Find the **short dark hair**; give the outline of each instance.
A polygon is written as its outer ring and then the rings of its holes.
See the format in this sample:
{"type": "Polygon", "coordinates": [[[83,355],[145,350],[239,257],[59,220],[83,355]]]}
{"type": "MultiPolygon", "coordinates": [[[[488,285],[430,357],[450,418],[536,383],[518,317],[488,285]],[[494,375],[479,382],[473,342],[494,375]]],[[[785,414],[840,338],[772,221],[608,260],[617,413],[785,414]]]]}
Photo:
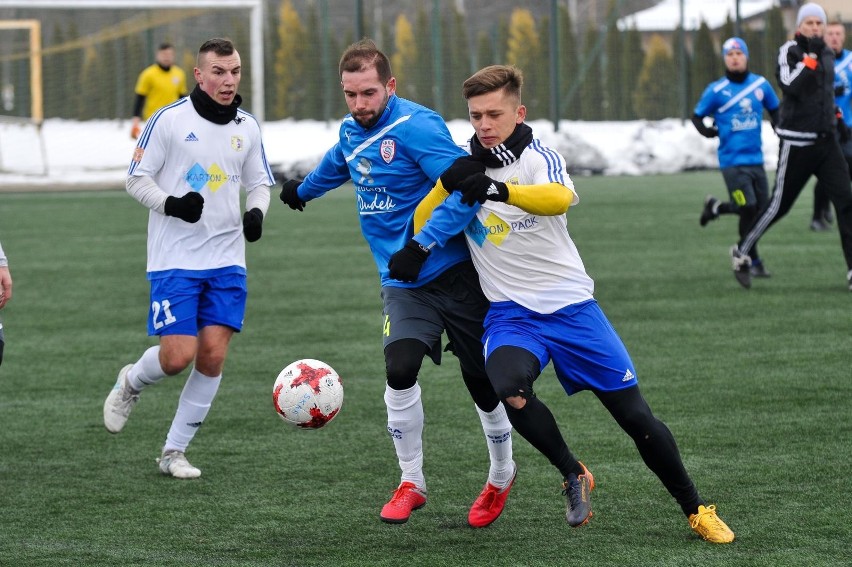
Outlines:
{"type": "Polygon", "coordinates": [[[523,81],[523,74],[519,68],[509,65],[490,65],[478,71],[463,82],[463,95],[465,99],[504,89],[508,95],[515,96],[520,104],[523,81]]]}
{"type": "Polygon", "coordinates": [[[174,49],[174,45],[168,42],[162,42],[158,47],[158,51],[163,51],[169,49],[174,49]]]}
{"type": "Polygon", "coordinates": [[[339,75],[342,79],[342,72],[353,72],[364,71],[375,66],[379,80],[383,83],[387,83],[392,77],[391,65],[386,55],[378,49],[374,41],[370,39],[365,38],[349,46],[344,52],[339,63],[339,75]]]}
{"type": "Polygon", "coordinates": [[[211,51],[220,56],[225,56],[233,54],[236,49],[232,41],[226,38],[213,38],[204,42],[199,49],[199,54],[211,52],[211,51]]]}

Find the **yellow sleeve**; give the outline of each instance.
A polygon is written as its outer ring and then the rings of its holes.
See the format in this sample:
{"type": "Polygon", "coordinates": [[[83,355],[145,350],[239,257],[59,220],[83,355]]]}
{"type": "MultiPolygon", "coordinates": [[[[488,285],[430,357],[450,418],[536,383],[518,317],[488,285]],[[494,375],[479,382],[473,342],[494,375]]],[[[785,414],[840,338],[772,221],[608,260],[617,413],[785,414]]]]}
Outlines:
{"type": "Polygon", "coordinates": [[[432,211],[450,195],[444,188],[439,179],[433,188],[421,201],[415,209],[414,218],[414,234],[417,234],[431,217],[432,211]]]}
{"type": "Polygon", "coordinates": [[[509,194],[507,203],[530,213],[551,216],[559,215],[567,212],[574,198],[574,194],[572,190],[564,185],[554,182],[546,184],[530,185],[519,185],[507,184],[509,194]]]}

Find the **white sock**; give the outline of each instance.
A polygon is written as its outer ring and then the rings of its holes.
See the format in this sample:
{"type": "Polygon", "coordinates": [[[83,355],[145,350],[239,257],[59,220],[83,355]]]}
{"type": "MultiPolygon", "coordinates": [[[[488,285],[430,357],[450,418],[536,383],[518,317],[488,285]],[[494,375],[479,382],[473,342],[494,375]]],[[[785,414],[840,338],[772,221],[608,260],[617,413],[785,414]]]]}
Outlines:
{"type": "Polygon", "coordinates": [[[489,482],[500,489],[505,488],[509,484],[515,473],[515,466],[512,456],[512,437],[511,432],[512,428],[502,403],[498,403],[497,407],[490,412],[485,412],[475,405],[480,418],[487,443],[490,459],[489,482]]]}
{"type": "Polygon", "coordinates": [[[188,378],[180,397],[178,407],[165,442],[164,451],[173,450],[184,452],[203,422],[210,408],[221,381],[221,375],[214,377],[205,376],[193,368],[188,378]]]}
{"type": "Polygon", "coordinates": [[[130,385],[134,390],[141,391],[144,387],[155,384],[165,378],[166,374],[163,370],[160,364],[159,359],[160,345],[148,348],[127,374],[128,381],[130,385]]]}
{"type": "Polygon", "coordinates": [[[387,385],[384,398],[386,405],[388,417],[388,431],[392,438],[402,473],[401,480],[412,482],[418,487],[425,490],[425,478],[423,472],[423,450],[422,437],[424,418],[420,385],[416,384],[407,390],[394,390],[387,385]]]}

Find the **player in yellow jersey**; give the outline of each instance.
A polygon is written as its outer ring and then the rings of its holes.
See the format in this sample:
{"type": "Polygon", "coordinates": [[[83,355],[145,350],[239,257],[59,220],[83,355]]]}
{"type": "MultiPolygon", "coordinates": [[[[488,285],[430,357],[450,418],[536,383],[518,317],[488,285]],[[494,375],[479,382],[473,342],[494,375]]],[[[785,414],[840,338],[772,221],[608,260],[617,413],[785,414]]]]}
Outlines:
{"type": "Polygon", "coordinates": [[[185,72],[179,67],[175,65],[175,48],[169,43],[161,43],[155,55],[155,63],[144,69],[139,75],[135,88],[136,96],[134,106],[131,133],[132,139],[137,139],[141,131],[141,121],[146,120],[155,112],[161,108],[176,101],[188,93],[185,72]]]}

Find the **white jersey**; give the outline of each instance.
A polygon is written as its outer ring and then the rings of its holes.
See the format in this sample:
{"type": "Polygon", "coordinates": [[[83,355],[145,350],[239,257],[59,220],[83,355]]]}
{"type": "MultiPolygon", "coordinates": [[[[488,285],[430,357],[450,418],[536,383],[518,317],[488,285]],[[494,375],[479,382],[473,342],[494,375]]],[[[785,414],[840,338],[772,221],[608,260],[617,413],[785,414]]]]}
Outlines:
{"type": "Polygon", "coordinates": [[[222,125],[208,121],[197,113],[190,99],[186,97],[158,111],[149,121],[137,147],[128,174],[132,176],[150,176],[163,191],[172,196],[179,197],[194,190],[204,197],[203,213],[198,223],[190,223],[152,210],[149,214],[147,252],[147,270],[149,274],[176,270],[198,272],[235,267],[245,270],[245,245],[243,236],[240,197],[240,186],[250,189],[275,185],[263,148],[259,125],[253,116],[239,109],[235,120],[222,125]]]}
{"type": "MultiPolygon", "coordinates": [[[[576,247],[568,233],[566,215],[546,216],[528,213],[519,208],[505,203],[487,200],[481,207],[465,231],[472,258],[478,273],[483,291],[491,302],[511,301],[538,313],[549,314],[569,305],[593,298],[594,282],[587,274],[576,247]]],[[[579,201],[561,155],[534,139],[515,162],[500,168],[487,168],[485,173],[494,180],[517,185],[532,185],[559,182],[574,191],[573,205],[579,201]]]]}

